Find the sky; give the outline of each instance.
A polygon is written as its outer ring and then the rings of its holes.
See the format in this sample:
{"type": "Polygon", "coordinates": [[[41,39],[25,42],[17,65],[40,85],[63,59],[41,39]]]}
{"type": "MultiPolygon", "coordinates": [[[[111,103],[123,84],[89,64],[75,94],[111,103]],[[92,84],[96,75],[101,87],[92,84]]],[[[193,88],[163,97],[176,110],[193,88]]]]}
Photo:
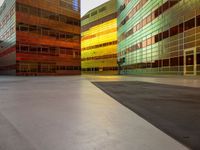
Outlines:
{"type": "Polygon", "coordinates": [[[109,0],[81,0],[81,16],[82,16],[88,12],[90,10],[100,5],[101,4],[102,4],[108,1],[109,0]]]}
{"type": "MultiPolygon", "coordinates": [[[[88,12],[90,10],[98,6],[103,3],[107,2],[109,0],[81,0],[81,16],[82,16],[88,12]]],[[[2,4],[4,0],[0,0],[0,6],[2,4]]]]}
{"type": "Polygon", "coordinates": [[[3,2],[3,0],[0,0],[0,7],[3,2]]]}

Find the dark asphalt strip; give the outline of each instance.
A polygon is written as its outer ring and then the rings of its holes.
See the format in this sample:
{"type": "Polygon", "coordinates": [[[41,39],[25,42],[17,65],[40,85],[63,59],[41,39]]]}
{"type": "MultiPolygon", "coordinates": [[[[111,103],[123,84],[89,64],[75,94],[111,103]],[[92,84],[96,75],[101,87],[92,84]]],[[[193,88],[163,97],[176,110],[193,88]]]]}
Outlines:
{"type": "Polygon", "coordinates": [[[159,84],[142,82],[134,81],[127,82],[120,81],[122,82],[94,82],[94,84],[101,89],[106,93],[111,96],[119,102],[155,126],[170,136],[187,146],[194,150],[200,150],[200,88],[195,88],[178,86],[159,84]]]}

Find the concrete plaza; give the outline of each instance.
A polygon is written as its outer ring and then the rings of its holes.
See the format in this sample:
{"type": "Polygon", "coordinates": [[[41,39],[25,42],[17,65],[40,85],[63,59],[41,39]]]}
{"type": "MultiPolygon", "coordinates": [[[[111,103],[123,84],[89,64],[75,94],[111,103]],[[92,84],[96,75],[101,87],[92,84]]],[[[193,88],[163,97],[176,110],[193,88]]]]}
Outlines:
{"type": "Polygon", "coordinates": [[[93,85],[90,81],[130,81],[134,80],[168,84],[174,84],[186,86],[199,87],[200,83],[198,78],[179,78],[151,77],[105,76],[92,76],[46,77],[10,77],[0,76],[0,150],[186,150],[187,148],[152,125],[122,105],[93,85]]]}

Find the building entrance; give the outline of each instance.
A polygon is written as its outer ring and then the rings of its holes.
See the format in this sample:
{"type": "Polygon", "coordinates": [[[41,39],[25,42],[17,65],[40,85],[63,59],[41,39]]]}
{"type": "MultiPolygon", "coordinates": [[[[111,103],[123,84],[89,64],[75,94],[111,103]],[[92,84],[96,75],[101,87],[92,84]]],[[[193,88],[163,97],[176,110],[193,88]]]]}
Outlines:
{"type": "Polygon", "coordinates": [[[196,48],[192,48],[194,49],[190,49],[184,50],[184,75],[197,75],[197,57],[196,48]]]}

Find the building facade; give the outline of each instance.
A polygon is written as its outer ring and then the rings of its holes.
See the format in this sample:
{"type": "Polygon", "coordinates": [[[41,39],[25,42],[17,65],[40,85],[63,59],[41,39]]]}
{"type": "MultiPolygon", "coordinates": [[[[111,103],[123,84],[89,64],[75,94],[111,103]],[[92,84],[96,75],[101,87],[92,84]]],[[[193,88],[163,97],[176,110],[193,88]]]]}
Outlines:
{"type": "Polygon", "coordinates": [[[15,49],[16,43],[16,17],[15,4],[15,0],[6,0],[2,5],[0,8],[0,74],[16,74],[16,47],[15,49]]]}
{"type": "Polygon", "coordinates": [[[0,52],[0,74],[29,75],[67,75],[80,74],[80,12],[80,0],[31,0],[27,1],[21,0],[5,0],[1,8],[1,13],[0,17],[1,23],[0,37],[2,42],[0,44],[1,47],[0,52]]]}
{"type": "Polygon", "coordinates": [[[82,17],[81,26],[82,33],[81,42],[81,55],[82,61],[81,59],[82,69],[83,73],[108,74],[116,74],[117,72],[117,30],[116,7],[116,2],[115,0],[111,0],[94,9],[90,11],[82,17]]]}
{"type": "Polygon", "coordinates": [[[117,0],[118,20],[118,61],[121,67],[121,74],[167,74],[190,75],[200,75],[200,5],[199,0],[129,0],[117,0]]]}

